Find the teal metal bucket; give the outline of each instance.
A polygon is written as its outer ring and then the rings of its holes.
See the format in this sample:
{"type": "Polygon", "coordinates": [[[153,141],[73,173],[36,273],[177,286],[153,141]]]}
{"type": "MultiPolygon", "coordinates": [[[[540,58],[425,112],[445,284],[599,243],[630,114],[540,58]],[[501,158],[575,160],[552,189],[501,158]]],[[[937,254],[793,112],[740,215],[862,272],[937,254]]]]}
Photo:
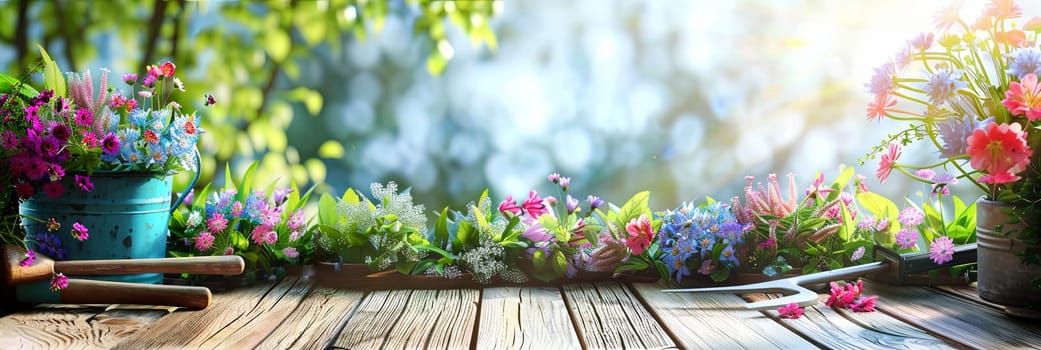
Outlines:
{"type": "MultiPolygon", "coordinates": [[[[107,173],[95,172],[91,177],[94,187],[91,192],[81,191],[73,182],[74,176],[67,176],[62,180],[66,192],[56,199],[40,195],[24,201],[19,209],[26,232],[25,240],[28,246],[41,253],[36,237],[47,232],[46,221],[53,217],[60,225],[60,229],[52,233],[59,238],[66,253],[65,260],[160,258],[165,256],[171,205],[172,181],[171,177],[159,178],[147,173],[107,173]],[[71,232],[74,223],[79,223],[88,229],[89,239],[78,241],[71,232]]],[[[163,282],[161,273],[90,277],[95,279],[126,282],[157,284],[163,282]]]]}

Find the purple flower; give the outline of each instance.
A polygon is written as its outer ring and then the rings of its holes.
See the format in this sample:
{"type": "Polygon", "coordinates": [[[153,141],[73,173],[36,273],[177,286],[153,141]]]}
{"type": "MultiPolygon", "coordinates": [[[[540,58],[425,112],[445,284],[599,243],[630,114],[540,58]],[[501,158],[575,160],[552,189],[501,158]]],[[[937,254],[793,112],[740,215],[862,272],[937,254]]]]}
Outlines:
{"type": "Polygon", "coordinates": [[[132,86],[135,85],[138,79],[138,75],[135,73],[128,73],[123,76],[123,81],[127,84],[132,86]]]}
{"type": "Polygon", "coordinates": [[[88,176],[82,176],[76,173],[75,177],[75,181],[78,187],[82,190],[86,192],[90,192],[93,190],[94,186],[88,176]]]}
{"type": "Polygon", "coordinates": [[[549,181],[555,184],[560,182],[561,176],[557,173],[552,173],[547,177],[549,181]]]}
{"type": "Polygon", "coordinates": [[[587,200],[590,204],[590,210],[594,210],[604,205],[604,202],[600,197],[592,195],[589,195],[587,199],[587,200]]]}
{"type": "Polygon", "coordinates": [[[561,177],[559,183],[559,184],[563,191],[567,192],[570,186],[571,177],[561,177]]]}
{"type": "Polygon", "coordinates": [[[285,247],[282,252],[285,256],[290,259],[294,259],[298,257],[299,256],[299,252],[293,247],[285,247]]]}
{"type": "Polygon", "coordinates": [[[40,144],[40,152],[47,157],[56,157],[62,148],[62,144],[63,142],[56,137],[52,136],[45,136],[40,144]]]}
{"type": "Polygon", "coordinates": [[[288,196],[293,190],[290,188],[279,188],[274,190],[272,196],[274,200],[276,206],[283,204],[286,200],[288,196]]]}
{"type": "Polygon", "coordinates": [[[977,124],[972,116],[966,116],[959,118],[954,118],[942,123],[937,123],[940,135],[943,141],[943,148],[940,152],[940,158],[948,158],[966,154],[968,138],[977,127],[977,124]]]}
{"type": "Polygon", "coordinates": [[[216,104],[215,98],[211,95],[210,94],[206,94],[205,97],[205,106],[210,107],[216,104]]]}
{"type": "Polygon", "coordinates": [[[120,142],[117,136],[113,133],[109,132],[102,140],[102,150],[104,154],[112,156],[118,154],[120,147],[120,142]]]}
{"type": "Polygon", "coordinates": [[[896,243],[901,249],[909,249],[915,246],[917,239],[917,234],[913,229],[903,228],[895,235],[896,243]]]}
{"type": "Polygon", "coordinates": [[[63,143],[67,141],[71,135],[70,129],[65,125],[61,123],[52,123],[50,132],[52,136],[53,136],[63,143]]]}
{"type": "Polygon", "coordinates": [[[72,233],[73,237],[80,241],[83,241],[89,238],[88,230],[85,226],[78,222],[77,222],[72,225],[72,233]]]}
{"type": "Polygon", "coordinates": [[[77,126],[84,127],[89,127],[93,125],[94,121],[94,117],[93,113],[90,109],[82,108],[76,111],[75,118],[75,122],[77,126]]]}
{"type": "Polygon", "coordinates": [[[955,69],[940,69],[928,77],[928,81],[924,83],[916,84],[916,87],[924,90],[929,97],[929,102],[936,106],[942,106],[948,103],[952,98],[956,96],[958,90],[966,88],[969,84],[962,80],[964,74],[961,70],[955,69]]]}
{"type": "Polygon", "coordinates": [[[49,232],[45,232],[37,235],[33,238],[39,250],[45,255],[55,260],[65,260],[66,254],[60,240],[56,234],[49,232]]]}
{"type": "Polygon", "coordinates": [[[936,173],[931,169],[920,169],[916,171],[915,171],[914,175],[920,178],[927,180],[931,180],[935,177],[936,173]]]}
{"type": "Polygon", "coordinates": [[[59,291],[64,289],[68,287],[69,279],[62,273],[57,273],[52,276],[52,280],[50,282],[50,287],[51,291],[59,291]]]}
{"type": "Polygon", "coordinates": [[[35,253],[32,249],[28,249],[25,254],[25,257],[19,262],[19,266],[22,267],[27,267],[32,265],[36,257],[35,253]]]}
{"type": "Polygon", "coordinates": [[[916,226],[920,224],[924,221],[924,213],[919,209],[915,207],[907,207],[900,212],[898,217],[898,221],[903,225],[910,226],[916,226]]]}
{"type": "Polygon", "coordinates": [[[1009,68],[1005,71],[1010,75],[1017,77],[1017,79],[1021,79],[1028,74],[1033,74],[1041,76],[1041,51],[1036,47],[1029,47],[1027,48],[1021,48],[1017,49],[1012,53],[1008,55],[1009,61],[1009,68]]]}
{"type": "Polygon", "coordinates": [[[569,215],[573,213],[578,209],[580,202],[577,198],[573,198],[570,194],[566,196],[566,207],[569,215]]]}
{"type": "Polygon", "coordinates": [[[950,237],[942,236],[936,238],[930,245],[930,259],[934,261],[937,264],[941,264],[953,260],[954,246],[953,241],[950,237]]]}
{"type": "Polygon", "coordinates": [[[887,62],[875,68],[874,69],[874,73],[869,83],[865,85],[872,94],[877,95],[887,94],[895,88],[894,76],[896,75],[895,65],[891,62],[887,62]]]}
{"type": "Polygon", "coordinates": [[[850,260],[851,258],[851,261],[855,261],[859,260],[864,257],[865,251],[866,250],[864,246],[862,246],[858,248],[851,254],[850,260]]]}

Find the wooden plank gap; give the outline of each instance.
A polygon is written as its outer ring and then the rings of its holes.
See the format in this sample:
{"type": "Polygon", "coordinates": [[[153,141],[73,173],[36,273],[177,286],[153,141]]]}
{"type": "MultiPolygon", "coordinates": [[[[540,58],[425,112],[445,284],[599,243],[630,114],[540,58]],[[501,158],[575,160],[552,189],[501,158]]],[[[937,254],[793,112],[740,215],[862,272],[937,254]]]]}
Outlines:
{"type": "Polygon", "coordinates": [[[589,347],[585,339],[584,331],[580,324],[575,312],[577,308],[573,301],[571,301],[571,297],[565,292],[564,285],[562,285],[557,287],[559,293],[563,296],[564,304],[567,309],[569,318],[572,324],[572,326],[578,338],[579,343],[582,349],[588,349],[589,347]]]}
{"type": "MultiPolygon", "coordinates": [[[[482,305],[483,307],[484,288],[480,288],[478,291],[475,319],[471,337],[470,345],[470,349],[477,349],[477,347],[479,336],[479,331],[481,323],[482,305]]],[[[519,311],[520,305],[518,305],[518,313],[519,311]]]]}
{"type": "Polygon", "coordinates": [[[659,314],[641,293],[631,284],[627,283],[626,286],[647,310],[651,310],[650,314],[658,324],[662,326],[662,328],[674,344],[683,344],[674,332],[670,328],[666,326],[666,323],[659,314]]]}

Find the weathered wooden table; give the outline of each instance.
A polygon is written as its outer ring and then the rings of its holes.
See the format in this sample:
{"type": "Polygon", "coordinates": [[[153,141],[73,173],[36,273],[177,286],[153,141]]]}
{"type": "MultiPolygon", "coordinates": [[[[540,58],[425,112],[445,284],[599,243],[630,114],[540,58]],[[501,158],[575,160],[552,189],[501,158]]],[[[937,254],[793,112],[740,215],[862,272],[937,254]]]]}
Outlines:
{"type": "Polygon", "coordinates": [[[804,317],[794,320],[778,319],[775,312],[723,310],[719,307],[770,297],[766,295],[716,295],[664,294],[659,284],[611,282],[571,284],[558,287],[502,287],[485,289],[356,291],[319,287],[311,279],[291,278],[217,294],[208,310],[191,311],[125,306],[65,306],[39,307],[0,317],[0,348],[93,348],[152,349],[161,348],[362,349],[379,348],[496,349],[709,348],[790,349],[813,348],[883,349],[902,348],[979,348],[986,349],[1041,348],[1041,322],[1016,319],[1004,315],[997,306],[978,300],[972,287],[897,287],[868,282],[865,293],[879,295],[877,312],[859,314],[820,305],[807,309],[804,317]]]}

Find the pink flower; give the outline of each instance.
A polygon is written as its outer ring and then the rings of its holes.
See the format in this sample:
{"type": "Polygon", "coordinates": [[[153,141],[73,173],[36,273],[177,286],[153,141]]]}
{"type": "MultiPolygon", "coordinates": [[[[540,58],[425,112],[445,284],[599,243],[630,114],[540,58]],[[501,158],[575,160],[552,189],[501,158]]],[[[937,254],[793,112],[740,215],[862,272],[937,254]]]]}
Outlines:
{"type": "Polygon", "coordinates": [[[211,248],[215,240],[215,238],[212,233],[207,231],[203,231],[194,239],[195,243],[195,248],[201,252],[204,252],[210,248],[211,248]]]}
{"type": "Polygon", "coordinates": [[[804,309],[795,303],[791,303],[784,306],[778,307],[777,311],[780,318],[791,319],[797,319],[801,317],[804,313],[804,309]]]}
{"type": "Polygon", "coordinates": [[[1033,153],[1026,141],[1026,135],[1019,123],[1005,124],[999,124],[991,122],[985,129],[976,129],[968,139],[967,153],[970,157],[970,165],[974,168],[987,173],[978,180],[984,183],[996,184],[1012,182],[1020,179],[1015,174],[1025,169],[1030,162],[1030,157],[1033,153]]]}
{"type": "Polygon", "coordinates": [[[64,192],[64,188],[60,183],[56,182],[51,182],[43,185],[43,189],[48,198],[57,198],[61,196],[64,192]]]}
{"type": "Polygon", "coordinates": [[[223,255],[228,256],[233,255],[234,253],[234,248],[232,247],[227,247],[224,251],[223,255]]]}
{"type": "Polygon", "coordinates": [[[523,209],[527,212],[529,216],[533,218],[537,218],[543,214],[547,212],[546,206],[541,198],[539,198],[536,191],[532,190],[529,194],[528,198],[523,203],[523,209]]]}
{"type": "Polygon", "coordinates": [[[897,104],[897,100],[893,98],[891,94],[887,91],[875,96],[875,98],[868,104],[867,113],[867,117],[869,121],[875,119],[881,120],[888,114],[888,110],[897,104]]]}
{"type": "Polygon", "coordinates": [[[77,222],[72,225],[72,233],[73,237],[80,241],[83,241],[89,238],[88,230],[85,226],[78,222],[77,222]]]}
{"type": "Polygon", "coordinates": [[[906,228],[902,228],[895,236],[896,244],[903,249],[909,249],[915,246],[917,239],[917,233],[913,230],[906,228]]]}
{"type": "Polygon", "coordinates": [[[59,291],[64,289],[68,287],[69,279],[62,273],[57,273],[52,276],[52,280],[50,282],[50,287],[51,291],[59,291]]]}
{"type": "Polygon", "coordinates": [[[859,280],[856,284],[852,283],[846,283],[842,286],[835,282],[830,282],[831,289],[829,299],[824,303],[828,306],[842,308],[849,308],[860,295],[863,288],[863,282],[859,280]]]}
{"type": "Polygon", "coordinates": [[[632,220],[626,225],[626,230],[629,235],[625,242],[634,255],[640,255],[649,247],[653,239],[654,235],[649,218],[645,215],[641,215],[640,217],[632,220]]]}
{"type": "Polygon", "coordinates": [[[32,249],[28,249],[25,254],[25,257],[19,262],[19,266],[22,267],[27,267],[32,265],[36,257],[35,253],[32,249]]]}
{"type": "Polygon", "coordinates": [[[224,218],[223,214],[218,212],[213,214],[207,221],[207,226],[210,232],[217,233],[223,232],[227,228],[228,220],[224,218]]]}
{"type": "Polygon", "coordinates": [[[237,217],[235,218],[241,217],[241,216],[243,212],[243,206],[241,202],[237,201],[236,201],[232,204],[231,208],[230,213],[232,217],[237,217]]]}
{"type": "Polygon", "coordinates": [[[516,215],[520,215],[522,211],[521,207],[517,205],[516,201],[512,197],[512,195],[507,195],[506,199],[500,203],[498,209],[501,214],[505,216],[507,212],[516,215]]]}
{"type": "Polygon", "coordinates": [[[299,256],[299,252],[293,247],[285,247],[282,252],[285,256],[290,259],[294,259],[298,257],[299,256]]]}
{"type": "Polygon", "coordinates": [[[89,177],[87,176],[82,176],[76,173],[75,177],[75,181],[78,187],[82,190],[86,192],[90,192],[93,190],[94,186],[89,177]]]}
{"type": "Polygon", "coordinates": [[[891,143],[888,147],[888,151],[881,156],[880,164],[876,174],[881,183],[885,182],[893,169],[896,161],[901,155],[901,148],[899,144],[895,143],[891,143]]]}
{"type": "Polygon", "coordinates": [[[272,232],[272,227],[265,225],[261,225],[254,228],[252,232],[251,237],[254,243],[258,245],[262,245],[262,244],[266,243],[267,237],[270,232],[272,232]]]}
{"type": "Polygon", "coordinates": [[[877,295],[873,295],[868,297],[863,297],[856,300],[853,303],[850,307],[853,312],[871,312],[875,311],[876,301],[878,297],[877,295]]]}
{"type": "Polygon", "coordinates": [[[942,264],[952,260],[953,259],[954,247],[953,241],[950,237],[942,236],[934,239],[929,248],[930,252],[930,259],[934,261],[937,264],[942,264]]]}
{"type": "Polygon", "coordinates": [[[1038,84],[1038,79],[1035,74],[1031,73],[1025,75],[1020,82],[1011,82],[1008,89],[1005,93],[1006,99],[1002,101],[1002,105],[1006,107],[1012,115],[1021,115],[1025,114],[1029,120],[1034,121],[1041,119],[1041,85],[1038,84]]]}
{"type": "Polygon", "coordinates": [[[168,61],[164,63],[162,63],[159,67],[159,69],[163,77],[172,77],[176,71],[176,67],[172,62],[168,61]]]}

